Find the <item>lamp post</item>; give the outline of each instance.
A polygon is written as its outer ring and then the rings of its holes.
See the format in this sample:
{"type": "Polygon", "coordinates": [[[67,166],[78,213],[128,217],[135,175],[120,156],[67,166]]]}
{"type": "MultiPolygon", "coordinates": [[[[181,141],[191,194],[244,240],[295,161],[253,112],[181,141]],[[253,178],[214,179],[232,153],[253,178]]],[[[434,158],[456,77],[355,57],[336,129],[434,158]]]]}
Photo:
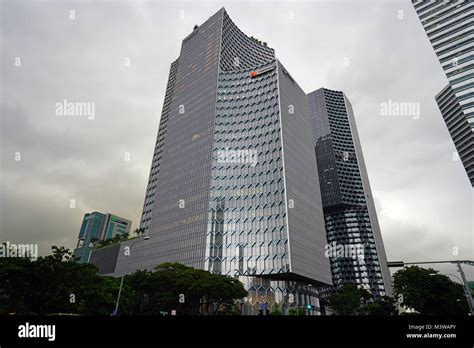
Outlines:
{"type": "MultiPolygon", "coordinates": [[[[125,274],[124,273],[121,277],[120,285],[118,295],[117,297],[115,309],[112,315],[117,315],[118,313],[119,302],[120,300],[125,274]]],[[[132,247],[137,243],[143,240],[149,240],[150,238],[148,234],[147,234],[143,236],[143,239],[140,239],[132,243],[129,247],[129,251],[131,251],[132,247]]],[[[127,257],[130,255],[124,255],[127,257]]]]}
{"type": "Polygon", "coordinates": [[[91,242],[93,241],[89,242],[88,247],[90,249],[89,251],[87,263],[91,262],[90,261],[90,259],[92,252],[92,248],[93,250],[95,246],[93,242],[91,242]]]}

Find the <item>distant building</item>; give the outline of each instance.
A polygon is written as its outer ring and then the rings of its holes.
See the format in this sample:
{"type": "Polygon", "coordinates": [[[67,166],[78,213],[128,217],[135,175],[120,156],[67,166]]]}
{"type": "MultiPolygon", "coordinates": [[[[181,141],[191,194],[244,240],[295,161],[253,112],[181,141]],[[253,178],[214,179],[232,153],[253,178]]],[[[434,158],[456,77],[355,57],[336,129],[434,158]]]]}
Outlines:
{"type": "Polygon", "coordinates": [[[474,1],[435,1],[411,0],[416,12],[436,54],[449,82],[435,98],[464,167],[471,183],[474,187],[474,50],[473,40],[474,32],[474,1]]]}
{"type": "Polygon", "coordinates": [[[122,235],[129,234],[130,232],[132,221],[107,213],[105,214],[98,212],[85,213],[78,239],[78,243],[74,252],[74,256],[79,259],[78,261],[82,263],[88,263],[92,249],[96,246],[98,242],[104,241],[113,238],[118,235],[122,235]]]}
{"type": "Polygon", "coordinates": [[[336,287],[352,284],[370,291],[374,296],[391,295],[391,277],[386,264],[386,256],[368,176],[351,104],[343,92],[322,88],[308,94],[308,105],[313,127],[313,138],[316,155],[319,180],[328,244],[328,257],[330,257],[333,282],[336,287]]]}

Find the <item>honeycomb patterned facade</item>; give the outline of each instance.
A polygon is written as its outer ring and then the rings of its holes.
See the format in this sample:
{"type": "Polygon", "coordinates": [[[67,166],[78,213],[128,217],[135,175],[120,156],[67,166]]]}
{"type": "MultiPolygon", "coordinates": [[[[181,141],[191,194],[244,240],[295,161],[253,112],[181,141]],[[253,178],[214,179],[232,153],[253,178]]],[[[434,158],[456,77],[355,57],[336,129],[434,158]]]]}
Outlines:
{"type": "Polygon", "coordinates": [[[278,90],[275,63],[269,63],[270,70],[264,74],[253,78],[249,77],[250,71],[221,73],[219,77],[215,124],[214,151],[210,188],[207,265],[209,270],[228,275],[249,275],[274,274],[289,271],[289,262],[287,252],[287,230],[285,222],[286,212],[283,179],[283,171],[278,113],[278,90]],[[233,150],[252,151],[255,163],[246,160],[221,161],[217,154],[233,150]]]}
{"type": "Polygon", "coordinates": [[[287,209],[286,205],[279,108],[279,91],[277,63],[273,49],[241,32],[224,12],[222,40],[214,129],[214,141],[209,198],[208,224],[205,269],[215,273],[239,277],[250,294],[241,304],[243,314],[253,315],[259,313],[263,297],[270,312],[276,304],[285,315],[292,308],[313,304],[316,315],[320,310],[317,289],[297,281],[275,280],[270,276],[290,273],[288,242],[287,209]],[[242,151],[246,154],[252,152],[253,163],[242,158],[223,162],[221,155],[227,151],[242,151]]]}

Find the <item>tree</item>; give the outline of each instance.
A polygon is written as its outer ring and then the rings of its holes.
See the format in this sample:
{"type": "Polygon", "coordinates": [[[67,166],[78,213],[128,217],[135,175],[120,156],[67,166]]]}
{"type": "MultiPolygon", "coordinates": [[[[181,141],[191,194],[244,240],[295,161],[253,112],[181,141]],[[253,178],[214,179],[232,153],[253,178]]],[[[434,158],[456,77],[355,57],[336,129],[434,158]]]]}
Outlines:
{"type": "Polygon", "coordinates": [[[278,303],[276,303],[272,306],[272,310],[270,314],[270,315],[277,316],[281,316],[282,314],[280,307],[278,303]]]}
{"type": "Polygon", "coordinates": [[[366,314],[371,315],[397,315],[398,311],[393,298],[386,296],[380,296],[367,304],[365,308],[366,314]]]}
{"type": "Polygon", "coordinates": [[[172,310],[176,310],[178,314],[197,315],[201,314],[214,315],[218,314],[225,315],[235,312],[235,300],[245,297],[247,293],[242,284],[238,280],[231,277],[213,274],[209,272],[189,267],[176,263],[163,263],[156,267],[154,271],[138,271],[125,277],[125,282],[133,294],[134,300],[125,313],[157,315],[164,311],[168,313],[172,310]]]}
{"type": "Polygon", "coordinates": [[[358,288],[354,285],[350,284],[346,284],[335,293],[329,296],[328,300],[329,306],[334,312],[335,314],[344,315],[360,315],[366,313],[366,306],[372,298],[371,294],[367,290],[358,288]]]}
{"type": "Polygon", "coordinates": [[[412,308],[421,314],[428,315],[466,315],[469,311],[468,305],[465,298],[463,286],[452,281],[447,276],[439,274],[439,272],[431,268],[426,269],[416,266],[412,266],[401,269],[394,274],[394,287],[396,296],[402,299],[402,304],[407,307],[412,308]]]}
{"type": "Polygon", "coordinates": [[[132,238],[135,238],[141,236],[145,231],[145,229],[143,228],[138,228],[134,230],[134,235],[136,235],[132,238]]]}
{"type": "Polygon", "coordinates": [[[28,309],[25,302],[28,292],[31,287],[30,271],[31,261],[29,258],[19,257],[10,258],[4,257],[0,259],[0,314],[19,313],[27,313],[28,309]]]}
{"type": "MultiPolygon", "coordinates": [[[[219,314],[223,306],[234,306],[234,300],[240,299],[246,296],[247,292],[240,281],[232,277],[209,273],[210,272],[200,271],[208,274],[203,274],[203,278],[196,284],[201,289],[194,294],[203,297],[203,302],[207,309],[207,314],[219,314]]],[[[193,289],[197,289],[197,287],[193,285],[193,289]]]]}
{"type": "MultiPolygon", "coordinates": [[[[0,315],[10,313],[48,315],[46,314],[62,313],[90,315],[110,315],[114,308],[119,289],[119,279],[99,275],[96,265],[77,263],[68,248],[52,246],[52,255],[40,257],[35,261],[24,257],[0,258],[0,315]]],[[[165,263],[158,266],[152,271],[138,271],[125,277],[122,289],[119,314],[159,315],[163,311],[176,310],[178,314],[199,315],[199,314],[222,315],[237,314],[236,301],[248,295],[242,284],[235,278],[220,275],[174,263],[165,263]]]]}
{"type": "Polygon", "coordinates": [[[0,281],[2,285],[0,289],[0,314],[12,313],[23,314],[36,314],[43,315],[55,313],[95,314],[110,314],[113,310],[118,289],[118,281],[114,278],[100,276],[96,267],[88,264],[81,264],[74,261],[71,250],[61,247],[52,246],[52,255],[40,257],[35,261],[22,257],[0,259],[0,281]]]}
{"type": "Polygon", "coordinates": [[[129,239],[129,235],[128,233],[125,233],[121,234],[117,234],[111,238],[99,241],[96,246],[96,248],[101,248],[119,243],[128,239],[129,239]]]}

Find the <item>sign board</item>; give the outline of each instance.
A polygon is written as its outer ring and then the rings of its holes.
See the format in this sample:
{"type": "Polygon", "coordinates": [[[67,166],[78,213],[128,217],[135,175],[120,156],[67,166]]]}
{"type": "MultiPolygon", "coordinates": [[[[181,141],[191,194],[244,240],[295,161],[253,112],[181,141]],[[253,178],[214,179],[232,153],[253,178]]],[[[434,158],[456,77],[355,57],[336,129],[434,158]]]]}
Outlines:
{"type": "Polygon", "coordinates": [[[267,67],[266,67],[256,70],[250,72],[249,75],[251,77],[255,77],[270,71],[274,69],[276,67],[272,65],[267,67]]]}

